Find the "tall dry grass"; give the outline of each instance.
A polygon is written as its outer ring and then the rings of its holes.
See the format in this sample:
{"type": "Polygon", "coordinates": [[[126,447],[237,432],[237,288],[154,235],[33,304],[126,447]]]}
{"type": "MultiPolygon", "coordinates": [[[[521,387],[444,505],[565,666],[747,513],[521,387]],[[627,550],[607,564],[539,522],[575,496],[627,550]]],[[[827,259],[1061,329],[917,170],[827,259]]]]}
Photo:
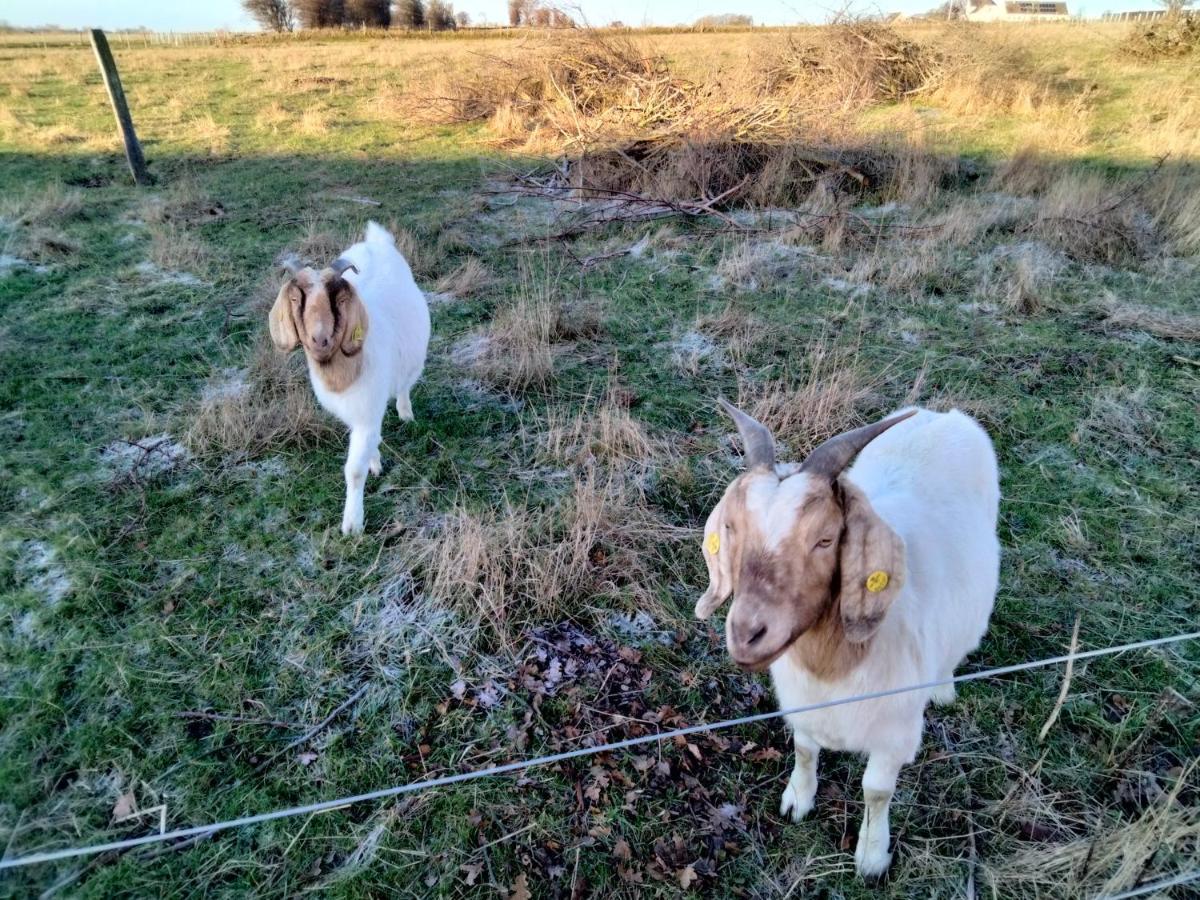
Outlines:
{"type": "Polygon", "coordinates": [[[478,511],[461,502],[422,531],[413,541],[408,561],[421,578],[425,593],[483,625],[495,643],[511,650],[522,631],[533,623],[583,616],[625,596],[658,617],[670,615],[658,603],[653,586],[665,547],[691,533],[665,522],[624,479],[592,466],[579,471],[566,498],[548,507],[510,498],[500,507],[478,511]]]}
{"type": "Polygon", "coordinates": [[[265,331],[256,345],[244,374],[239,373],[231,379],[228,373],[218,377],[204,394],[185,436],[185,445],[198,456],[238,462],[284,448],[307,448],[336,434],[335,422],[320,411],[312,394],[301,353],[283,354],[277,351],[266,336],[265,331]]]}

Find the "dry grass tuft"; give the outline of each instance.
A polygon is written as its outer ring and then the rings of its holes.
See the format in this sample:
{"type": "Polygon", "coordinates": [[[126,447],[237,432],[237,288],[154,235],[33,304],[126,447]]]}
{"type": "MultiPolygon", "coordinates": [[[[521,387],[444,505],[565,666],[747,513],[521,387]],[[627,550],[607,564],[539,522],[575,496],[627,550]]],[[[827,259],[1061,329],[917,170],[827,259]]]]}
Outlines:
{"type": "Polygon", "coordinates": [[[173,222],[168,221],[150,224],[149,229],[151,239],[149,255],[152,262],[161,269],[170,271],[197,272],[203,268],[208,258],[208,252],[203,242],[185,227],[173,222]]]}
{"type": "Polygon", "coordinates": [[[189,177],[184,177],[175,181],[163,193],[149,194],[138,204],[138,216],[148,224],[172,224],[184,226],[195,226],[222,219],[225,215],[224,206],[212,199],[195,180],[189,177]]]}
{"type": "Polygon", "coordinates": [[[20,227],[45,226],[64,223],[76,217],[83,208],[83,197],[79,190],[67,187],[60,182],[51,182],[43,188],[19,195],[11,195],[0,199],[0,219],[12,225],[20,227]]]}
{"type": "Polygon", "coordinates": [[[327,223],[316,218],[309,218],[306,223],[306,231],[293,247],[288,248],[288,252],[295,254],[302,262],[320,267],[337,258],[339,254],[358,238],[336,233],[327,223]]]}
{"type": "Polygon", "coordinates": [[[555,354],[554,342],[558,308],[545,294],[531,296],[522,291],[512,302],[497,313],[473,362],[473,371],[482,381],[508,393],[517,393],[546,387],[552,378],[555,354]]]}
{"type": "Polygon", "coordinates": [[[491,283],[492,278],[486,267],[478,258],[470,256],[452,272],[438,280],[434,289],[439,293],[452,295],[458,297],[468,297],[478,293],[491,283]]]}
{"type": "Polygon", "coordinates": [[[699,318],[696,323],[696,331],[709,336],[722,342],[726,356],[738,366],[747,365],[749,356],[762,344],[767,334],[767,327],[763,322],[752,314],[731,305],[726,306],[720,313],[699,318]]]}
{"type": "Polygon", "coordinates": [[[1059,177],[1039,199],[1037,211],[1029,230],[1077,261],[1114,265],[1148,258],[1160,249],[1161,242],[1155,232],[1154,222],[1137,201],[1141,185],[1116,184],[1101,175],[1075,173],[1059,177]]]}
{"type": "Polygon", "coordinates": [[[496,312],[486,333],[470,341],[463,356],[481,381],[509,394],[545,389],[552,380],[555,360],[569,342],[594,337],[601,332],[600,307],[598,303],[573,302],[565,304],[557,295],[557,283],[552,272],[536,276],[523,264],[516,296],[496,312]]]}
{"type": "Polygon", "coordinates": [[[512,648],[518,635],[531,623],[578,617],[616,597],[634,595],[640,607],[666,618],[651,589],[664,547],[690,533],[665,522],[622,479],[590,469],[577,476],[570,494],[550,508],[508,501],[503,508],[476,512],[461,503],[415,539],[411,561],[429,596],[456,609],[463,617],[480,619],[499,645],[512,648]]]}
{"type": "MultiPolygon", "coordinates": [[[[394,237],[396,246],[407,262],[411,270],[415,276],[421,276],[428,275],[436,261],[428,243],[423,241],[410,230],[399,225],[394,221],[389,224],[388,229],[394,237]]],[[[338,247],[338,252],[345,247],[338,247]]]]}
{"type": "Polygon", "coordinates": [[[1200,316],[1176,312],[1124,302],[1111,296],[1097,305],[1105,326],[1115,329],[1129,329],[1147,332],[1161,338],[1183,341],[1200,341],[1200,316]]]}
{"type": "Polygon", "coordinates": [[[1069,885],[1066,896],[1109,896],[1128,890],[1141,882],[1151,864],[1166,877],[1168,865],[1185,872],[1197,866],[1197,847],[1200,843],[1200,814],[1195,806],[1181,802],[1179,795],[1190,783],[1196,770],[1194,762],[1179,775],[1170,791],[1165,791],[1133,821],[1105,821],[1091,834],[1063,842],[1038,845],[988,861],[983,866],[984,875],[996,891],[1013,896],[1059,895],[1062,888],[1069,885]]]}
{"type": "Polygon", "coordinates": [[[645,471],[674,457],[668,444],[650,436],[645,427],[632,416],[627,405],[627,395],[611,380],[602,400],[597,402],[590,395],[584,398],[581,411],[573,415],[557,407],[548,408],[540,428],[539,441],[544,452],[553,460],[571,465],[585,468],[600,462],[610,468],[623,466],[645,471]]]}
{"type": "Polygon", "coordinates": [[[266,339],[265,334],[257,345],[244,378],[229,384],[215,384],[205,395],[185,437],[186,446],[199,457],[225,457],[234,463],[288,446],[302,448],[336,433],[332,421],[321,413],[312,394],[301,354],[281,354],[266,339]]]}
{"type": "Polygon", "coordinates": [[[997,302],[1000,307],[1022,315],[1033,315],[1044,311],[1050,304],[1050,293],[1058,277],[1065,268],[1065,260],[1061,254],[1036,241],[1026,241],[1021,243],[1001,245],[981,258],[982,273],[978,291],[983,298],[997,302]]]}
{"type": "Polygon", "coordinates": [[[1089,414],[1079,425],[1078,433],[1081,440],[1111,453],[1119,449],[1142,452],[1155,443],[1159,429],[1159,415],[1153,407],[1154,393],[1144,382],[1134,387],[1116,385],[1103,388],[1093,396],[1089,414]]]}
{"type": "Polygon", "coordinates": [[[862,423],[858,409],[874,397],[882,381],[862,375],[854,350],[834,347],[818,339],[798,356],[806,362],[806,370],[800,377],[779,379],[761,383],[743,382],[739,385],[739,405],[769,428],[795,458],[802,458],[817,445],[826,439],[862,423]]]}

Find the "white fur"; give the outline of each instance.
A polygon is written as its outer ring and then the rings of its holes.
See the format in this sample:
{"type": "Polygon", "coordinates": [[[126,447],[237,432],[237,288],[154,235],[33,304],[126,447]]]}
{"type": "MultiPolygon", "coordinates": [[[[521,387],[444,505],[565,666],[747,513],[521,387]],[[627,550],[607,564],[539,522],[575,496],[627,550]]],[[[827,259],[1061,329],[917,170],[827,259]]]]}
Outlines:
{"type": "MultiPolygon", "coordinates": [[[[860,664],[841,680],[822,682],[784,655],[769,668],[780,708],[790,708],[949,677],[978,645],[987,628],[998,584],[1000,551],[996,531],[1000,492],[997,463],[990,439],[976,422],[960,412],[939,413],[923,410],[870,442],[844,476],[863,491],[876,511],[906,543],[907,576],[903,588],[888,611],[860,664]]],[[[820,748],[868,754],[863,783],[866,806],[856,854],[858,871],[866,877],[881,875],[890,863],[887,809],[900,767],[913,761],[920,745],[926,702],[951,702],[954,689],[912,692],[787,717],[795,736],[798,763],[781,801],[781,812],[799,820],[811,809],[816,789],[816,757],[820,748]]]]}
{"type": "Polygon", "coordinates": [[[339,258],[352,262],[359,272],[347,269],[343,277],[353,285],[366,310],[368,321],[362,352],[364,362],[359,376],[345,391],[331,392],[319,377],[315,364],[309,359],[310,380],[319,403],[350,428],[349,450],[345,467],[346,499],[341,529],[344,535],[363,531],[363,495],[367,471],[378,475],[382,468],[378,452],[383,418],[389,401],[395,396],[399,418],[410,422],[413,418],[409,391],[422,374],[431,330],[427,303],[391,233],[374,222],[367,223],[364,240],[348,248],[339,258]]]}

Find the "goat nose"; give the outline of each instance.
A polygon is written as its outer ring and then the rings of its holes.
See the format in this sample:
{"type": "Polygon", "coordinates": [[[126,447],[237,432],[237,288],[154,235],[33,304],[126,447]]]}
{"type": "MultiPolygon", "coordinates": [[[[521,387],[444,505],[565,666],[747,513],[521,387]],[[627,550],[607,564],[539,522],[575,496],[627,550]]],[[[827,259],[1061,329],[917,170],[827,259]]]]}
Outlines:
{"type": "Polygon", "coordinates": [[[323,336],[316,339],[316,341],[318,348],[323,350],[328,348],[331,344],[331,340],[328,336],[323,336]]]}
{"type": "Polygon", "coordinates": [[[747,646],[752,646],[758,643],[766,634],[768,629],[766,625],[760,625],[748,638],[746,641],[747,646]]]}

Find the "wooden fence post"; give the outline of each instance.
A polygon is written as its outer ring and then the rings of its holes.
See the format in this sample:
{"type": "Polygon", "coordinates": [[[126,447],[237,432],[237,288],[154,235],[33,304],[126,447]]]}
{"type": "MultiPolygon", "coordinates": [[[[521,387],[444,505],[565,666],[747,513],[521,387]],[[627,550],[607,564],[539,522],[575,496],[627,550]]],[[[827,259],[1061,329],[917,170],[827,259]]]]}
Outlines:
{"type": "Polygon", "coordinates": [[[127,159],[135,182],[139,186],[149,186],[152,180],[147,170],[142,150],[135,133],[134,127],[115,62],[104,32],[100,29],[91,29],[91,41],[116,118],[123,137],[127,159]]]}

